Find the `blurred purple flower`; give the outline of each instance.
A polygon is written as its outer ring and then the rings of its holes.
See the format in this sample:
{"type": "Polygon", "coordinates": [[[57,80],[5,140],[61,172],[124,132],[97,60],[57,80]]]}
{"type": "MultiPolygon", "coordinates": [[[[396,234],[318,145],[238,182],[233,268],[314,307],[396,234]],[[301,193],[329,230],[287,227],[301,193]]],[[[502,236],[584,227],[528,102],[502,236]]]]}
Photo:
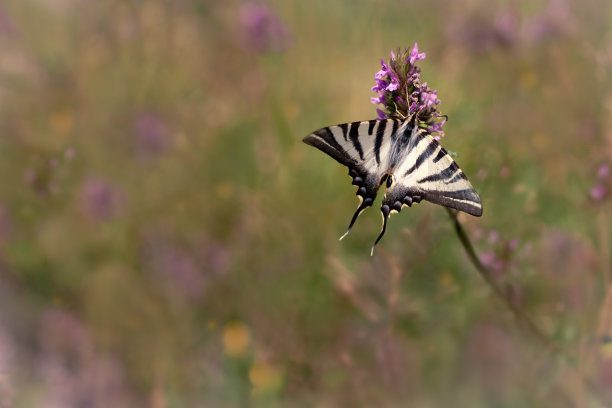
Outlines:
{"type": "Polygon", "coordinates": [[[498,241],[499,237],[499,232],[496,230],[494,229],[489,232],[488,240],[487,238],[487,240],[488,244],[492,245],[496,243],[498,241]]]}
{"type": "Polygon", "coordinates": [[[224,245],[222,243],[210,240],[205,240],[205,241],[200,247],[200,248],[208,274],[219,275],[226,273],[229,269],[231,261],[230,254],[228,248],[224,245]]]}
{"type": "Polygon", "coordinates": [[[437,110],[437,105],[441,102],[437,97],[437,91],[428,87],[426,83],[421,83],[420,67],[414,65],[425,58],[427,54],[419,52],[417,42],[411,50],[405,49],[398,49],[390,53],[389,64],[381,59],[381,68],[374,76],[376,85],[371,88],[372,92],[377,92],[377,97],[371,97],[371,103],[383,105],[383,109],[376,108],[379,119],[394,117],[407,117],[416,114],[420,123],[426,127],[428,131],[438,138],[444,135],[442,127],[446,120],[437,110]]]}
{"type": "Polygon", "coordinates": [[[573,310],[577,313],[585,313],[583,307],[589,307],[592,294],[596,292],[600,283],[595,280],[584,279],[590,274],[594,274],[602,268],[598,258],[598,251],[588,239],[580,234],[558,230],[544,230],[538,247],[537,256],[534,260],[534,267],[547,277],[547,290],[552,291],[547,297],[565,307],[569,310],[573,310]]]}
{"type": "Polygon", "coordinates": [[[166,238],[150,234],[146,239],[143,254],[143,261],[145,268],[162,281],[164,286],[168,288],[172,293],[189,300],[197,300],[201,298],[208,286],[209,280],[213,276],[225,273],[229,267],[230,258],[227,249],[221,244],[207,240],[195,250],[192,251],[181,247],[166,238]]]}
{"type": "Polygon", "coordinates": [[[510,47],[516,42],[518,35],[519,27],[517,13],[513,10],[508,9],[498,15],[493,24],[493,32],[497,42],[501,46],[506,47],[510,47]]]}
{"type": "Polygon", "coordinates": [[[545,8],[541,11],[526,19],[523,23],[519,23],[518,13],[512,8],[508,8],[493,16],[482,15],[482,10],[466,13],[466,17],[457,19],[454,23],[449,25],[446,36],[450,42],[462,44],[468,49],[474,52],[487,52],[493,49],[511,49],[518,45],[535,46],[548,39],[564,35],[573,30],[574,26],[568,0],[549,0],[545,8]]]}
{"type": "Polygon", "coordinates": [[[569,3],[564,0],[550,0],[547,4],[546,8],[541,12],[534,15],[524,23],[523,30],[526,41],[532,45],[553,37],[565,34],[571,26],[569,3]]]}
{"type": "Polygon", "coordinates": [[[5,332],[1,327],[0,330],[0,376],[5,375],[11,372],[14,358],[14,345],[12,340],[5,332]]]}
{"type": "Polygon", "coordinates": [[[606,164],[602,164],[597,170],[596,177],[597,181],[591,189],[589,194],[592,201],[602,201],[608,194],[611,184],[608,179],[610,178],[610,167],[606,164]]]}
{"type": "Polygon", "coordinates": [[[479,259],[482,264],[488,267],[492,266],[492,264],[496,261],[497,257],[493,250],[489,250],[483,253],[484,254],[479,255],[479,259]]]}
{"type": "Polygon", "coordinates": [[[16,31],[14,23],[6,12],[4,6],[0,6],[0,36],[10,36],[16,31]]]}
{"type": "Polygon", "coordinates": [[[182,296],[194,300],[200,298],[204,291],[206,282],[205,278],[199,266],[193,257],[185,251],[174,247],[164,247],[158,255],[156,269],[157,271],[167,283],[171,287],[182,296]]]}
{"type": "Polygon", "coordinates": [[[170,144],[170,134],[164,121],[158,115],[151,113],[142,113],[137,116],[134,123],[135,131],[135,144],[137,152],[143,156],[148,157],[154,157],[159,155],[167,150],[170,144]]]}
{"type": "Polygon", "coordinates": [[[48,197],[56,189],[54,182],[55,170],[51,159],[47,160],[47,158],[37,157],[33,163],[28,167],[24,174],[24,181],[41,197],[48,197]]]}
{"type": "Polygon", "coordinates": [[[511,251],[513,251],[517,249],[519,245],[519,241],[518,238],[513,238],[508,244],[508,249],[511,251]]]}
{"type": "Polygon", "coordinates": [[[13,380],[16,376],[17,361],[16,360],[15,344],[12,338],[5,332],[4,328],[0,327],[0,407],[10,407],[14,406],[14,398],[16,393],[15,389],[16,385],[13,380]]]}
{"type": "Polygon", "coordinates": [[[278,52],[285,51],[290,45],[290,38],[289,33],[285,26],[272,9],[263,4],[253,2],[249,2],[243,4],[240,8],[240,20],[242,25],[245,47],[249,50],[257,53],[278,52]]]}
{"type": "MultiPolygon", "coordinates": [[[[500,237],[499,231],[492,229],[486,238],[486,243],[490,248],[479,256],[480,262],[486,267],[495,272],[501,272],[509,268],[513,265],[513,260],[514,254],[519,247],[519,241],[517,237],[510,240],[500,237]]],[[[485,236],[481,231],[480,237],[481,239],[485,236]]]]}
{"type": "Polygon", "coordinates": [[[120,364],[115,359],[96,353],[92,339],[83,323],[75,316],[69,312],[61,309],[49,309],[43,313],[40,323],[38,340],[40,351],[37,357],[37,373],[41,380],[43,399],[47,407],[88,406],[125,406],[129,401],[133,403],[125,385],[125,376],[120,364]]]}
{"type": "Polygon", "coordinates": [[[64,158],[68,161],[72,160],[75,157],[76,151],[74,147],[70,146],[71,147],[66,148],[64,152],[64,158]]]}
{"type": "Polygon", "coordinates": [[[607,191],[606,187],[600,184],[596,184],[598,185],[593,186],[591,190],[590,191],[590,195],[591,199],[595,201],[599,201],[603,199],[606,195],[607,191]]]}
{"type": "Polygon", "coordinates": [[[480,263],[486,267],[496,272],[500,272],[504,269],[505,265],[504,261],[494,250],[489,250],[479,256],[480,263]]]}
{"type": "MultiPolygon", "coordinates": [[[[612,388],[612,358],[608,357],[606,358],[601,358],[599,362],[599,366],[597,368],[597,380],[602,390],[608,390],[608,394],[612,388]]],[[[610,347],[608,344],[606,347],[610,347]]]]}
{"type": "Polygon", "coordinates": [[[496,16],[490,17],[486,17],[470,15],[466,17],[457,19],[454,24],[449,25],[446,35],[450,42],[462,44],[468,49],[474,52],[486,52],[494,48],[509,48],[515,45],[519,37],[519,27],[517,13],[510,8],[500,12],[496,16]]]}
{"type": "Polygon", "coordinates": [[[93,220],[106,221],[116,218],[120,216],[125,206],[125,195],[121,189],[103,180],[97,179],[88,179],[83,183],[80,194],[80,201],[81,207],[85,215],[93,220]]]}
{"type": "Polygon", "coordinates": [[[43,352],[80,352],[85,350],[90,340],[82,323],[73,315],[67,311],[61,309],[54,308],[46,310],[42,315],[40,324],[39,341],[43,352]]]}
{"type": "Polygon", "coordinates": [[[598,179],[603,180],[607,179],[610,175],[610,169],[608,165],[606,164],[604,164],[599,167],[597,174],[598,179]]]}
{"type": "Polygon", "coordinates": [[[509,379],[517,368],[515,361],[516,347],[508,333],[499,327],[492,324],[481,324],[474,327],[469,334],[465,346],[466,370],[470,371],[489,392],[500,393],[509,379]]]}

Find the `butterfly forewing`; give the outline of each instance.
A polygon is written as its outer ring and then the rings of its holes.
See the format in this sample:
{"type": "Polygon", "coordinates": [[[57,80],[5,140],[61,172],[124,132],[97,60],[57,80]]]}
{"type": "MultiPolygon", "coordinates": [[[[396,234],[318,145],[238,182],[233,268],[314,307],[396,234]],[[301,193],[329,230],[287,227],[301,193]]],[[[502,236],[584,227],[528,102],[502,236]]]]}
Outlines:
{"type": "Polygon", "coordinates": [[[374,120],[348,123],[322,128],[304,138],[304,142],[313,146],[323,151],[342,164],[351,167],[361,166],[372,172],[378,172],[384,165],[380,160],[387,157],[392,133],[399,127],[400,120],[374,120]]]}

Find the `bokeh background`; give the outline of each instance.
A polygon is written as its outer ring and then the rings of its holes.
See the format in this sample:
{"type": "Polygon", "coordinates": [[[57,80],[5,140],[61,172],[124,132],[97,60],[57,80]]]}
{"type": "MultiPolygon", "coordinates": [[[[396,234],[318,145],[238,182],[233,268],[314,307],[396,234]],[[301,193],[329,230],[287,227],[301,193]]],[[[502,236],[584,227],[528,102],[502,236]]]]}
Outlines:
{"type": "Polygon", "coordinates": [[[563,1],[340,1],[72,0],[3,0],[0,9],[0,407],[327,407],[350,406],[377,407],[599,407],[612,405],[612,285],[611,281],[612,137],[612,3],[605,0],[563,1]],[[323,125],[375,118],[371,89],[381,61],[395,47],[412,47],[415,41],[428,57],[421,64],[424,80],[439,93],[441,112],[450,115],[442,145],[458,153],[457,160],[480,193],[485,207],[483,218],[459,217],[489,274],[504,291],[499,297],[468,259],[444,208],[423,202],[394,217],[373,258],[368,251],[381,226],[377,206],[363,214],[348,238],[338,243],[358,202],[344,168],[300,140],[323,125]],[[546,337],[541,339],[511,312],[510,303],[546,337]]]}

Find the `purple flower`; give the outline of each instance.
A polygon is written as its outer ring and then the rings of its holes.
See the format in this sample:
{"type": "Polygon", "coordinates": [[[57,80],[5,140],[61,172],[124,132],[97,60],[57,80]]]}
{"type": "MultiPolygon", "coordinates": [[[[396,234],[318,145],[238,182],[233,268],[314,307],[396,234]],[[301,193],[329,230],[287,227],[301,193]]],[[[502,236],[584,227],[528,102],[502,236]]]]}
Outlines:
{"type": "Polygon", "coordinates": [[[376,80],[380,80],[384,78],[388,75],[390,70],[389,69],[388,65],[385,63],[383,59],[381,59],[381,63],[382,69],[375,74],[375,78],[376,80]]]}
{"type": "Polygon", "coordinates": [[[376,108],[376,109],[378,116],[379,119],[386,119],[388,118],[386,114],[381,110],[378,108],[376,108]]]}
{"type": "Polygon", "coordinates": [[[496,230],[494,229],[490,231],[487,242],[492,245],[496,243],[499,239],[499,232],[496,230]]]}
{"type": "Polygon", "coordinates": [[[385,90],[390,91],[394,91],[398,89],[399,88],[399,84],[398,81],[392,81],[385,89],[385,90]]]}
{"type": "Polygon", "coordinates": [[[16,31],[14,23],[6,12],[3,6],[0,9],[0,36],[9,36],[16,31]]]}
{"type": "Polygon", "coordinates": [[[479,254],[479,259],[482,264],[488,267],[490,267],[497,260],[497,256],[494,251],[490,250],[486,252],[480,255],[479,254]]]}
{"type": "Polygon", "coordinates": [[[610,174],[610,169],[608,165],[606,164],[604,164],[600,166],[597,173],[597,177],[601,180],[604,180],[608,178],[610,174]]]}
{"type": "Polygon", "coordinates": [[[189,301],[197,301],[202,298],[210,284],[210,280],[216,276],[224,274],[229,269],[231,259],[226,247],[220,243],[209,239],[204,239],[193,248],[186,248],[155,232],[147,232],[145,236],[145,243],[142,253],[142,257],[144,269],[157,279],[167,291],[169,295],[189,301]]]}
{"type": "Polygon", "coordinates": [[[12,337],[8,334],[4,326],[0,326],[0,375],[9,371],[10,364],[15,357],[14,345],[12,337]]]}
{"type": "Polygon", "coordinates": [[[473,52],[487,52],[493,48],[508,49],[514,46],[517,42],[519,38],[519,27],[517,14],[512,8],[508,8],[499,12],[498,14],[483,18],[473,14],[468,13],[456,19],[447,26],[446,36],[450,42],[461,44],[473,52]]]}
{"type": "Polygon", "coordinates": [[[415,43],[412,50],[400,49],[390,53],[390,59],[388,63],[381,59],[381,68],[374,76],[377,84],[370,89],[378,95],[371,98],[371,103],[383,105],[383,109],[377,108],[378,118],[385,118],[398,117],[402,118],[417,114],[419,125],[425,128],[437,139],[444,135],[442,128],[446,120],[437,110],[437,105],[441,102],[437,97],[437,91],[428,87],[426,83],[421,83],[421,70],[415,63],[425,58],[427,54],[419,52],[417,43],[415,43]]]}
{"type": "Polygon", "coordinates": [[[80,195],[81,206],[85,215],[94,220],[107,221],[117,217],[121,214],[125,203],[125,197],[123,191],[107,182],[99,179],[89,179],[84,182],[80,195]]]}
{"type": "Polygon", "coordinates": [[[501,395],[502,392],[509,379],[514,378],[518,370],[518,366],[514,357],[518,351],[516,344],[512,342],[512,337],[504,329],[489,323],[483,322],[475,325],[468,334],[465,344],[464,349],[467,358],[470,363],[466,369],[472,375],[476,377],[486,392],[492,395],[501,395]]]}
{"type": "Polygon", "coordinates": [[[67,160],[72,160],[74,157],[76,153],[75,148],[71,146],[67,148],[66,149],[64,152],[64,158],[67,160]]]}
{"type": "Polygon", "coordinates": [[[166,248],[164,252],[159,255],[160,267],[159,272],[170,286],[180,295],[190,299],[197,299],[202,295],[205,285],[205,279],[201,272],[200,268],[194,259],[185,251],[175,248],[166,248]]]}
{"type": "Polygon", "coordinates": [[[600,184],[596,184],[590,191],[590,195],[591,199],[595,201],[599,201],[603,199],[605,196],[607,192],[607,190],[605,186],[600,184]]]}
{"type": "Polygon", "coordinates": [[[415,43],[409,57],[408,62],[410,65],[414,65],[417,61],[422,60],[426,58],[426,54],[424,53],[419,53],[418,51],[418,47],[417,43],[415,43]]]}
{"type": "Polygon", "coordinates": [[[422,104],[420,107],[421,110],[427,109],[432,107],[435,105],[440,103],[440,100],[437,99],[437,90],[431,91],[431,92],[427,90],[423,92],[422,92],[420,98],[421,96],[421,100],[422,104]]]}
{"type": "Polygon", "coordinates": [[[591,199],[596,202],[604,199],[608,194],[608,192],[612,185],[608,179],[610,178],[610,168],[607,164],[603,164],[597,169],[596,176],[597,180],[595,184],[591,189],[589,194],[591,199]]]}
{"type": "Polygon", "coordinates": [[[154,157],[159,155],[168,149],[170,142],[170,134],[164,121],[157,115],[150,113],[144,113],[137,116],[134,123],[135,133],[135,146],[138,153],[146,157],[154,157]]]}
{"type": "Polygon", "coordinates": [[[534,15],[525,23],[523,28],[527,41],[534,45],[541,41],[559,36],[565,35],[568,31],[572,29],[573,22],[571,19],[571,13],[569,5],[566,0],[549,0],[544,10],[534,15]]]}
{"type": "Polygon", "coordinates": [[[243,3],[240,9],[240,20],[242,25],[245,47],[249,50],[259,53],[276,52],[281,52],[286,50],[290,44],[289,33],[285,26],[273,11],[265,5],[254,2],[243,3]]]}
{"type": "Polygon", "coordinates": [[[125,374],[118,360],[110,356],[102,354],[96,350],[92,337],[82,321],[67,311],[59,309],[49,309],[42,314],[38,334],[39,351],[36,355],[36,375],[40,377],[41,399],[46,407],[85,406],[135,406],[126,385],[125,374]]]}
{"type": "Polygon", "coordinates": [[[513,238],[508,244],[508,249],[511,251],[513,251],[517,249],[519,245],[519,241],[518,238],[513,238]]]}
{"type": "Polygon", "coordinates": [[[485,240],[488,247],[486,251],[479,255],[479,259],[483,266],[484,266],[493,272],[499,273],[514,267],[514,262],[513,258],[517,255],[520,243],[517,238],[510,239],[500,236],[500,233],[496,230],[492,228],[486,236],[483,231],[479,231],[480,238],[478,239],[485,240]]]}

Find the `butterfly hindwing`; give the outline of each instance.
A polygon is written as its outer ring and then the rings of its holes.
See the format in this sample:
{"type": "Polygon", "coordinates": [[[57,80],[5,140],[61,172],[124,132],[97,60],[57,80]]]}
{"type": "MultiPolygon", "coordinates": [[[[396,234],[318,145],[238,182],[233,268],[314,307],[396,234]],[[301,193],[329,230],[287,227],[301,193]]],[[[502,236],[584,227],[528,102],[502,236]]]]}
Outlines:
{"type": "Polygon", "coordinates": [[[482,216],[482,204],[479,196],[463,172],[443,147],[429,134],[421,129],[414,132],[411,138],[405,160],[393,173],[394,184],[387,190],[383,204],[389,205],[390,209],[399,211],[397,202],[407,204],[411,201],[418,201],[422,199],[451,208],[463,211],[474,216],[482,216]]]}

